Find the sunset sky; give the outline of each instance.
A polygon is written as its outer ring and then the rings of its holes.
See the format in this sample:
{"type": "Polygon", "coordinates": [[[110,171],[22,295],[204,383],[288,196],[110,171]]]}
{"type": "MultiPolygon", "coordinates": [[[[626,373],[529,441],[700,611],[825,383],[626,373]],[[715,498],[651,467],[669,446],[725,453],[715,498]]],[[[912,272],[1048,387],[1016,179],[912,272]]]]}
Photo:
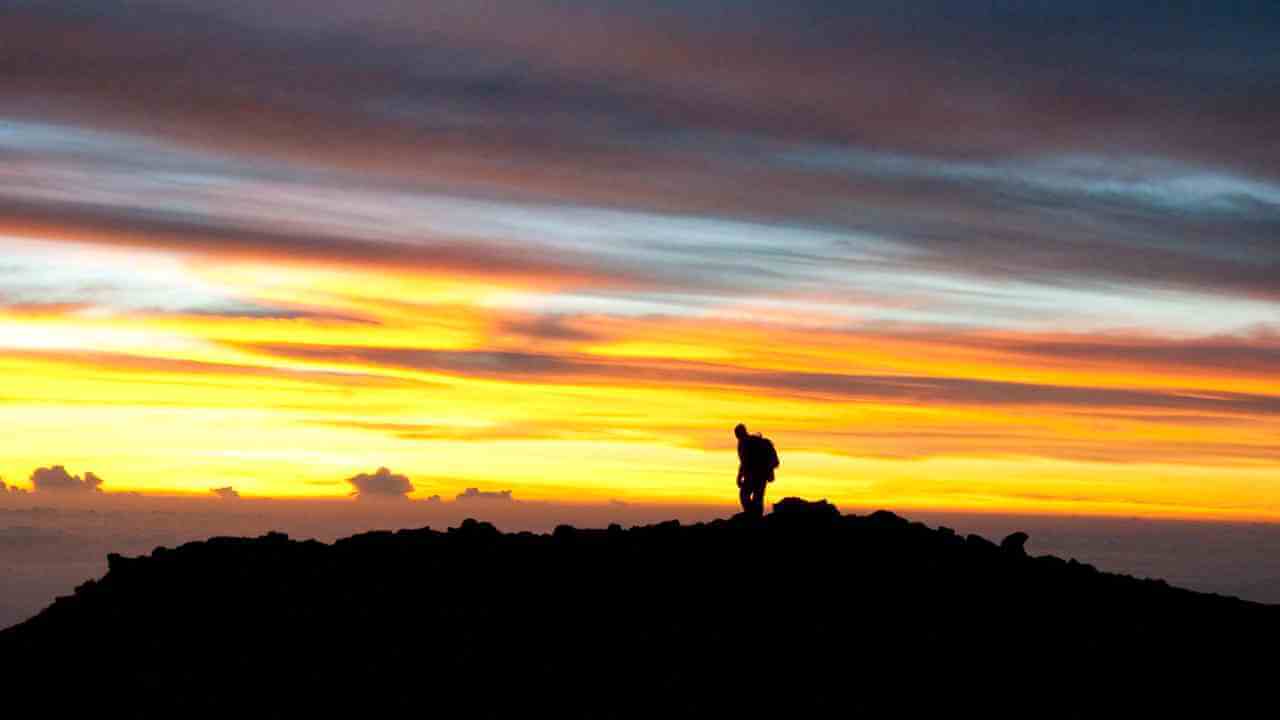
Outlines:
{"type": "Polygon", "coordinates": [[[201,493],[230,485],[242,496],[349,496],[352,477],[385,467],[413,482],[409,498],[452,497],[469,487],[555,502],[733,502],[735,422],[772,437],[783,459],[774,493],[829,498],[847,505],[1280,520],[1280,10],[1275,2],[883,2],[795,0],[434,0],[17,1],[0,6],[0,479],[26,490],[41,466],[100,477],[102,492],[201,493]]]}

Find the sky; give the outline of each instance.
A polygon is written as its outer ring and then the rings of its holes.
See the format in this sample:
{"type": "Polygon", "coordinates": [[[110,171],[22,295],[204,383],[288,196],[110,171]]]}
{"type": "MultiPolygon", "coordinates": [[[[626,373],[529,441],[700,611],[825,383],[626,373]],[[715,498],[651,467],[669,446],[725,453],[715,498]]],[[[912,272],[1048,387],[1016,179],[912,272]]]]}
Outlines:
{"type": "Polygon", "coordinates": [[[1280,10],[1274,2],[996,2],[439,0],[18,1],[0,5],[0,427],[0,500],[130,494],[446,502],[471,488],[528,502],[690,504],[733,502],[735,422],[772,437],[783,461],[774,493],[893,508],[1280,521],[1280,77],[1280,10]]]}

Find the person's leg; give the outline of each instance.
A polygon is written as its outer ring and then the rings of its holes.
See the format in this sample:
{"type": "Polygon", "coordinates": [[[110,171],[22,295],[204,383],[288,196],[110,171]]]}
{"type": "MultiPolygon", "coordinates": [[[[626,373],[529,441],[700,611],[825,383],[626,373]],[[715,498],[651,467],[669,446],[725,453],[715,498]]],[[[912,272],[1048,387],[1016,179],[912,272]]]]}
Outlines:
{"type": "Polygon", "coordinates": [[[751,492],[751,486],[745,482],[740,487],[740,502],[742,506],[743,512],[751,512],[753,507],[753,502],[751,492]]]}
{"type": "Polygon", "coordinates": [[[763,516],[765,509],[765,495],[767,487],[767,482],[763,482],[758,485],[755,496],[755,500],[758,514],[763,516]]]}

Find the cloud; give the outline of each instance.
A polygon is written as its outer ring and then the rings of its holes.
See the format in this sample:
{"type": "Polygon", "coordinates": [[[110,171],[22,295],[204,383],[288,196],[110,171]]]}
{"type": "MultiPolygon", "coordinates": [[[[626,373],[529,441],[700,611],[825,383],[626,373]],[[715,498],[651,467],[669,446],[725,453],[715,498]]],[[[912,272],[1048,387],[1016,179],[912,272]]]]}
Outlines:
{"type": "Polygon", "coordinates": [[[28,494],[27,490],[20,487],[7,485],[3,480],[0,480],[0,497],[7,496],[19,496],[28,494]]]}
{"type": "Polygon", "coordinates": [[[511,490],[493,491],[482,491],[477,488],[472,487],[457,495],[455,500],[464,502],[477,501],[515,502],[511,490]]]}
{"type": "Polygon", "coordinates": [[[207,317],[258,319],[320,319],[339,321],[341,317],[324,317],[304,309],[269,306],[235,298],[229,292],[201,279],[175,258],[159,252],[119,252],[92,245],[5,239],[4,260],[0,264],[0,307],[31,313],[81,314],[91,309],[138,313],[168,313],[207,317]]]}
{"type": "Polygon", "coordinates": [[[560,439],[573,435],[573,431],[555,423],[522,422],[518,423],[502,423],[485,426],[448,426],[411,423],[365,422],[342,419],[311,421],[315,424],[332,427],[349,428],[389,433],[406,440],[443,440],[480,442],[498,440],[560,439]]]}
{"type": "Polygon", "coordinates": [[[916,405],[1063,407],[1068,408],[1179,410],[1203,412],[1280,415],[1280,395],[1216,391],[1176,391],[1059,385],[970,378],[761,370],[709,363],[666,361],[647,363],[603,360],[589,357],[533,353],[277,344],[245,346],[273,355],[314,360],[351,362],[511,381],[574,384],[628,382],[742,388],[763,393],[804,395],[822,399],[896,403],[916,405]]]}
{"type": "Polygon", "coordinates": [[[1245,338],[1207,338],[1181,341],[1175,340],[1090,339],[1083,338],[1060,341],[1046,341],[1006,342],[1006,349],[1013,353],[1053,359],[1063,363],[1084,362],[1107,362],[1157,368],[1197,368],[1233,372],[1251,372],[1275,376],[1280,374],[1280,344],[1267,344],[1252,342],[1245,338]]]}
{"type": "Polygon", "coordinates": [[[414,491],[414,487],[406,476],[392,473],[388,468],[382,467],[372,474],[359,474],[345,480],[354,488],[352,494],[359,500],[406,500],[408,494],[414,491]]]}
{"type": "MultiPolygon", "coordinates": [[[[416,198],[414,209],[393,210],[407,199],[367,191],[362,203],[342,202],[341,196],[359,192],[352,188],[333,188],[296,182],[265,188],[248,185],[238,177],[210,177],[206,185],[221,187],[226,194],[261,195],[263,202],[274,200],[275,206],[248,219],[235,217],[218,207],[173,218],[162,212],[171,203],[200,205],[207,200],[199,195],[211,190],[183,190],[166,199],[163,193],[168,181],[135,179],[128,191],[117,182],[109,189],[94,189],[107,180],[86,171],[79,195],[113,193],[98,204],[87,205],[72,197],[36,201],[7,198],[0,213],[0,228],[15,234],[55,235],[73,240],[140,250],[164,250],[222,258],[279,261],[304,260],[362,266],[403,267],[464,275],[570,281],[587,285],[630,284],[659,277],[661,269],[652,265],[606,266],[605,259],[583,248],[560,247],[552,254],[533,244],[486,242],[484,236],[502,224],[485,215],[496,216],[505,206],[444,197],[416,198]],[[309,204],[297,205],[298,196],[331,196],[332,212],[324,213],[309,204]],[[280,225],[279,216],[294,214],[308,218],[302,225],[280,225]],[[382,222],[348,227],[360,216],[383,215],[382,222]],[[413,243],[403,240],[406,233],[415,234],[413,243]],[[377,234],[378,228],[389,229],[391,234],[377,234]]],[[[221,314],[290,316],[299,313],[258,307],[221,310],[221,314]]],[[[506,204],[506,212],[518,215],[522,208],[506,204]]],[[[0,185],[0,198],[7,197],[0,185]]]]}
{"type": "Polygon", "coordinates": [[[237,378],[251,377],[285,379],[298,382],[343,386],[369,387],[374,386],[389,387],[409,385],[422,385],[424,381],[404,380],[370,373],[306,371],[288,368],[277,368],[255,365],[212,362],[126,353],[89,350],[53,350],[4,348],[5,356],[37,360],[50,363],[122,373],[126,372],[152,376],[169,374],[195,376],[221,376],[237,378]]]}
{"type": "Polygon", "coordinates": [[[61,465],[44,468],[39,468],[32,473],[31,482],[35,492],[95,493],[101,492],[102,479],[90,472],[86,472],[83,478],[72,475],[61,465]]]}
{"type": "Polygon", "coordinates": [[[601,340],[601,336],[589,330],[574,326],[571,318],[559,315],[541,315],[507,320],[499,326],[502,332],[518,336],[531,341],[567,341],[580,342],[601,340]]]}
{"type": "Polygon", "coordinates": [[[747,374],[741,383],[763,390],[790,391],[828,396],[924,405],[1016,406],[1171,409],[1280,415],[1280,396],[1232,392],[1181,392],[1099,387],[1085,387],[958,378],[917,376],[846,375],[824,373],[764,372],[747,374]]]}
{"type": "Polygon", "coordinates": [[[1196,138],[1217,152],[1273,154],[1261,130],[1276,101],[1261,92],[1274,77],[1277,14],[1265,4],[1160,3],[1123,0],[1067,11],[1052,3],[978,3],[943,0],[918,13],[896,3],[771,0],[741,4],[610,2],[585,13],[572,4],[519,0],[418,4],[373,0],[353,9],[315,2],[300,14],[291,2],[268,0],[251,4],[170,2],[163,13],[94,11],[91,22],[52,3],[23,3],[5,13],[12,37],[0,59],[7,69],[0,92],[101,113],[107,121],[142,124],[143,107],[163,124],[226,143],[235,132],[298,152],[305,141],[317,153],[356,155],[347,147],[374,146],[373,158],[409,164],[424,151],[444,156],[471,141],[507,148],[515,163],[537,150],[575,155],[641,146],[650,151],[679,147],[681,129],[721,129],[734,135],[865,137],[876,144],[1005,147],[1036,142],[1036,131],[1050,142],[1085,142],[1105,127],[1119,127],[1106,141],[1189,143],[1196,138]],[[1140,119],[1157,129],[1153,137],[1127,135],[1140,119]],[[55,41],[71,28],[80,31],[70,48],[55,41]],[[1227,139],[1233,126],[1245,136],[1227,139]],[[259,109],[246,117],[246,102],[259,109]]]}
{"type": "Polygon", "coordinates": [[[377,365],[499,379],[567,377],[609,372],[608,365],[548,354],[507,351],[438,350],[417,348],[278,344],[249,344],[244,347],[271,355],[323,361],[370,363],[377,365]]]}
{"type": "MultiPolygon", "coordinates": [[[[6,229],[217,253],[430,267],[456,272],[567,278],[604,284],[652,281],[689,288],[803,282],[807,267],[795,263],[797,233],[777,233],[771,248],[712,248],[696,241],[787,225],[841,229],[815,260],[857,260],[843,245],[855,231],[891,238],[919,252],[898,268],[1079,285],[1103,280],[1275,297],[1278,152],[1270,138],[1277,114],[1277,13],[1258,8],[1220,10],[1120,1],[1070,15],[1071,34],[1054,30],[1068,20],[1047,4],[937,3],[937,12],[907,13],[889,3],[757,2],[731,10],[718,3],[663,9],[660,23],[643,3],[610,3],[587,14],[528,0],[498,2],[493,24],[473,21],[494,3],[420,9],[383,0],[300,15],[279,0],[253,4],[169,3],[164,16],[101,10],[88,25],[79,14],[27,2],[2,17],[12,39],[0,52],[0,91],[20,105],[49,111],[0,126],[0,153],[17,153],[22,171],[0,186],[6,229]],[[186,128],[202,149],[182,137],[148,136],[159,127],[186,128]],[[67,117],[94,117],[95,131],[65,125],[67,117]],[[366,161],[379,166],[349,177],[337,173],[366,161]],[[441,197],[442,186],[472,201],[441,197]],[[74,47],[57,41],[73,31],[74,47]]],[[[117,302],[170,302],[163,286],[117,302]]],[[[548,326],[527,331],[552,337],[573,330],[548,326]]]]}
{"type": "Polygon", "coordinates": [[[211,488],[210,492],[222,499],[227,500],[233,500],[241,498],[239,494],[232,486],[225,486],[227,487],[211,488]]]}

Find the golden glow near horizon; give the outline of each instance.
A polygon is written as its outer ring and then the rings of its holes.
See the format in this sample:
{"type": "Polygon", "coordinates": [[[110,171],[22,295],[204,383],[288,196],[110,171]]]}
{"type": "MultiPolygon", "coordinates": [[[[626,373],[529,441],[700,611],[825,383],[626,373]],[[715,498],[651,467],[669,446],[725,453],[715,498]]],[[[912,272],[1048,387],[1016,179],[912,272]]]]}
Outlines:
{"type": "Polygon", "coordinates": [[[247,496],[340,496],[351,492],[342,479],[383,465],[410,476],[417,488],[413,496],[450,495],[467,486],[513,489],[518,499],[570,501],[729,502],[735,461],[730,427],[742,420],[777,440],[785,463],[775,493],[816,497],[863,506],[1280,519],[1275,442],[1279,428],[1274,408],[1251,409],[1275,389],[1267,372],[1141,362],[1104,351],[1094,359],[1022,352],[1029,344],[1106,345],[1107,337],[1012,331],[961,334],[922,329],[895,333],[736,319],[731,311],[685,315],[536,314],[511,307],[511,298],[553,297],[557,290],[394,270],[206,259],[179,268],[222,297],[299,309],[298,313],[203,313],[72,307],[0,310],[0,422],[10,429],[0,457],[0,476],[17,485],[37,466],[57,464],[105,477],[109,491],[198,492],[230,484],[247,496]]]}

